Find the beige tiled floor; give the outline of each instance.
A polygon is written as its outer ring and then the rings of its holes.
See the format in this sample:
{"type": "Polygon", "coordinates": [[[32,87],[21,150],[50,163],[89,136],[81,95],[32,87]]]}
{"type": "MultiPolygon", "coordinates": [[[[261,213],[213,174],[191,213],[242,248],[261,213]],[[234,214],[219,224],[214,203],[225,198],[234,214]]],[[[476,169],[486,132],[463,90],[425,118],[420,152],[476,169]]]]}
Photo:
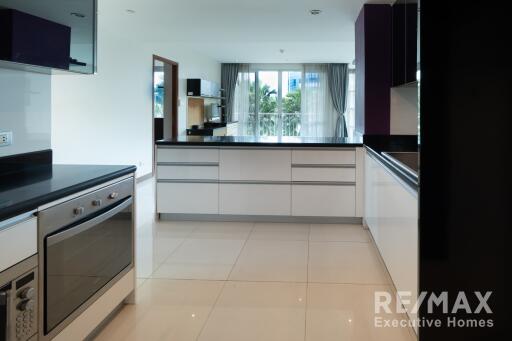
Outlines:
{"type": "Polygon", "coordinates": [[[98,340],[185,341],[189,340],[212,341],[296,341],[346,341],[398,341],[415,339],[410,329],[374,327],[374,291],[392,291],[387,274],[366,230],[355,225],[192,222],[168,222],[154,221],[153,182],[147,181],[138,185],[137,213],[137,281],[136,304],[125,306],[97,336],[98,340]]]}

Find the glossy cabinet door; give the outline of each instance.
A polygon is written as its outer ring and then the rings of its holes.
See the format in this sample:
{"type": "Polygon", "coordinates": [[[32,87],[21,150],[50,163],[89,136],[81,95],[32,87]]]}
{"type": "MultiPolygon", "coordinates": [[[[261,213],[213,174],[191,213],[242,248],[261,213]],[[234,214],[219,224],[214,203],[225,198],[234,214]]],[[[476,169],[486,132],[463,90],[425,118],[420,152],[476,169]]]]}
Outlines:
{"type": "Polygon", "coordinates": [[[171,180],[175,179],[190,180],[218,180],[218,166],[209,166],[187,165],[189,166],[181,165],[158,165],[157,168],[157,180],[171,180]]]}
{"type": "Polygon", "coordinates": [[[157,150],[157,162],[160,164],[165,163],[167,164],[172,163],[219,163],[219,150],[211,148],[165,148],[159,147],[157,150]]]}
{"type": "Polygon", "coordinates": [[[291,186],[284,184],[227,184],[221,183],[219,190],[219,213],[229,215],[261,215],[270,216],[274,215],[283,216],[289,216],[291,213],[291,186]]]}
{"type": "Polygon", "coordinates": [[[217,183],[189,183],[172,182],[168,183],[157,183],[157,213],[206,214],[219,214],[218,196],[219,186],[217,183]]]}
{"type": "Polygon", "coordinates": [[[399,86],[416,81],[416,77],[418,58],[417,54],[418,40],[418,0],[397,0],[392,7],[392,23],[393,47],[392,70],[393,74],[392,81],[393,86],[399,86]]]}
{"type": "Polygon", "coordinates": [[[2,253],[2,257],[0,257],[0,272],[37,253],[37,218],[33,215],[29,218],[24,218],[17,221],[17,217],[4,221],[0,221],[0,249],[2,253]]]}
{"type": "Polygon", "coordinates": [[[331,185],[292,185],[292,216],[311,216],[334,217],[354,217],[356,214],[355,201],[355,186],[331,185]]]}
{"type": "Polygon", "coordinates": [[[364,180],[365,184],[364,189],[364,217],[365,223],[368,227],[376,244],[378,247],[380,241],[379,234],[378,204],[377,196],[378,180],[378,173],[380,165],[366,153],[365,160],[365,173],[364,180]]]}
{"type": "MultiPolygon", "coordinates": [[[[385,167],[367,154],[366,161],[367,182],[366,197],[366,221],[392,279],[397,291],[410,292],[412,303],[416,300],[418,293],[418,204],[417,193],[402,182],[385,167]]],[[[408,313],[411,319],[416,319],[417,315],[408,313]]],[[[412,304],[405,307],[411,308],[412,304]]]]}
{"type": "Polygon", "coordinates": [[[86,74],[93,74],[97,68],[96,48],[97,22],[97,0],[82,0],[78,1],[60,0],[47,1],[35,0],[0,0],[0,67],[20,69],[48,73],[58,70],[86,74]]]}
{"type": "Polygon", "coordinates": [[[220,180],[225,180],[262,181],[291,181],[291,150],[269,149],[222,149],[220,152],[220,171],[219,169],[220,180]]]}

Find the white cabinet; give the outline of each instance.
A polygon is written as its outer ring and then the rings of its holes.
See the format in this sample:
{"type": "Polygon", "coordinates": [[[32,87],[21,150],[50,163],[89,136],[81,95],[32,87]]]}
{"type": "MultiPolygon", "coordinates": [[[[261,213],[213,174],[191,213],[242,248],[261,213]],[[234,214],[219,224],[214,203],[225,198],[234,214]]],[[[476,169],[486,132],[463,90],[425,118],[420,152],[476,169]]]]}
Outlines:
{"type": "Polygon", "coordinates": [[[192,179],[215,180],[219,179],[219,171],[218,166],[186,165],[158,165],[157,168],[157,179],[160,180],[181,179],[185,179],[189,180],[192,179]]]}
{"type": "Polygon", "coordinates": [[[219,159],[219,150],[212,148],[167,148],[159,147],[157,150],[157,163],[185,163],[189,162],[196,163],[218,163],[219,159]]]}
{"type": "Polygon", "coordinates": [[[305,181],[338,182],[356,182],[356,168],[338,168],[330,167],[326,168],[310,167],[292,167],[292,181],[305,181]]]}
{"type": "Polygon", "coordinates": [[[366,225],[368,226],[373,237],[377,245],[379,245],[379,232],[378,205],[377,191],[378,185],[378,176],[379,170],[382,166],[369,156],[367,154],[365,159],[364,204],[364,215],[366,225]]]}
{"type": "Polygon", "coordinates": [[[314,216],[337,217],[355,217],[355,186],[323,185],[292,185],[292,216],[314,216]]]}
{"type": "Polygon", "coordinates": [[[220,152],[220,180],[237,180],[260,181],[291,181],[291,150],[278,150],[268,149],[264,150],[258,149],[222,149],[220,152]]]}
{"type": "Polygon", "coordinates": [[[291,186],[282,184],[275,185],[263,184],[224,184],[220,184],[219,201],[219,214],[242,215],[282,215],[286,216],[291,214],[290,210],[291,202],[291,186]]]}
{"type": "Polygon", "coordinates": [[[356,163],[356,154],[355,150],[303,150],[300,149],[292,151],[292,164],[315,164],[338,165],[351,165],[356,163]]]}
{"type": "Polygon", "coordinates": [[[352,218],[362,216],[362,185],[363,163],[359,157],[362,148],[320,148],[316,149],[269,147],[225,147],[211,148],[171,146],[173,147],[159,147],[157,153],[157,213],[243,215],[352,218]]]}
{"type": "MultiPolygon", "coordinates": [[[[404,291],[411,292],[413,298],[417,297],[418,293],[418,206],[417,193],[393,175],[390,171],[367,154],[366,159],[366,168],[365,219],[393,281],[397,291],[404,291]]],[[[410,319],[416,319],[416,315],[410,314],[410,319]]]]}
{"type": "Polygon", "coordinates": [[[37,218],[33,215],[25,214],[20,216],[19,216],[0,222],[0,249],[1,253],[0,262],[0,272],[33,255],[37,253],[37,218]]]}
{"type": "Polygon", "coordinates": [[[195,214],[218,214],[218,195],[219,185],[216,183],[165,183],[161,182],[157,184],[157,213],[172,213],[195,214]]]}

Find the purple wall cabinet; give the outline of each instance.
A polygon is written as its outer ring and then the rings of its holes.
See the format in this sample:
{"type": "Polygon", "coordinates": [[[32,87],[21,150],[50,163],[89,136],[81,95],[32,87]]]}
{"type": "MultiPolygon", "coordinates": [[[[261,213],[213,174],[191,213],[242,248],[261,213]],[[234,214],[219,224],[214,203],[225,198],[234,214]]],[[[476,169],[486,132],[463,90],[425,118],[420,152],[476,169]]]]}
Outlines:
{"type": "Polygon", "coordinates": [[[390,91],[392,79],[392,9],[390,5],[384,4],[365,4],[358,17],[355,26],[356,80],[356,132],[362,134],[390,135],[390,91]]]}
{"type": "Polygon", "coordinates": [[[2,27],[0,50],[0,59],[20,63],[69,70],[70,56],[70,44],[71,28],[54,22],[15,10],[9,9],[0,10],[0,19],[2,27]]]}

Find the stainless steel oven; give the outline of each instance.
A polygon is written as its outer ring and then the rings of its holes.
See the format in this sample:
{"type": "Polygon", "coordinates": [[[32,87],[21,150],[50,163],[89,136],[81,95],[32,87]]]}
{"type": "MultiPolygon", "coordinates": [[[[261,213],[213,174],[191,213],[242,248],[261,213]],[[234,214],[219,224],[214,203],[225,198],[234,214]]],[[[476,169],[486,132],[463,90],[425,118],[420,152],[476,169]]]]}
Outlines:
{"type": "Polygon", "coordinates": [[[134,182],[132,177],[51,207],[39,213],[39,256],[41,289],[40,320],[40,339],[44,340],[53,338],[133,267],[133,198],[134,182]]]}

